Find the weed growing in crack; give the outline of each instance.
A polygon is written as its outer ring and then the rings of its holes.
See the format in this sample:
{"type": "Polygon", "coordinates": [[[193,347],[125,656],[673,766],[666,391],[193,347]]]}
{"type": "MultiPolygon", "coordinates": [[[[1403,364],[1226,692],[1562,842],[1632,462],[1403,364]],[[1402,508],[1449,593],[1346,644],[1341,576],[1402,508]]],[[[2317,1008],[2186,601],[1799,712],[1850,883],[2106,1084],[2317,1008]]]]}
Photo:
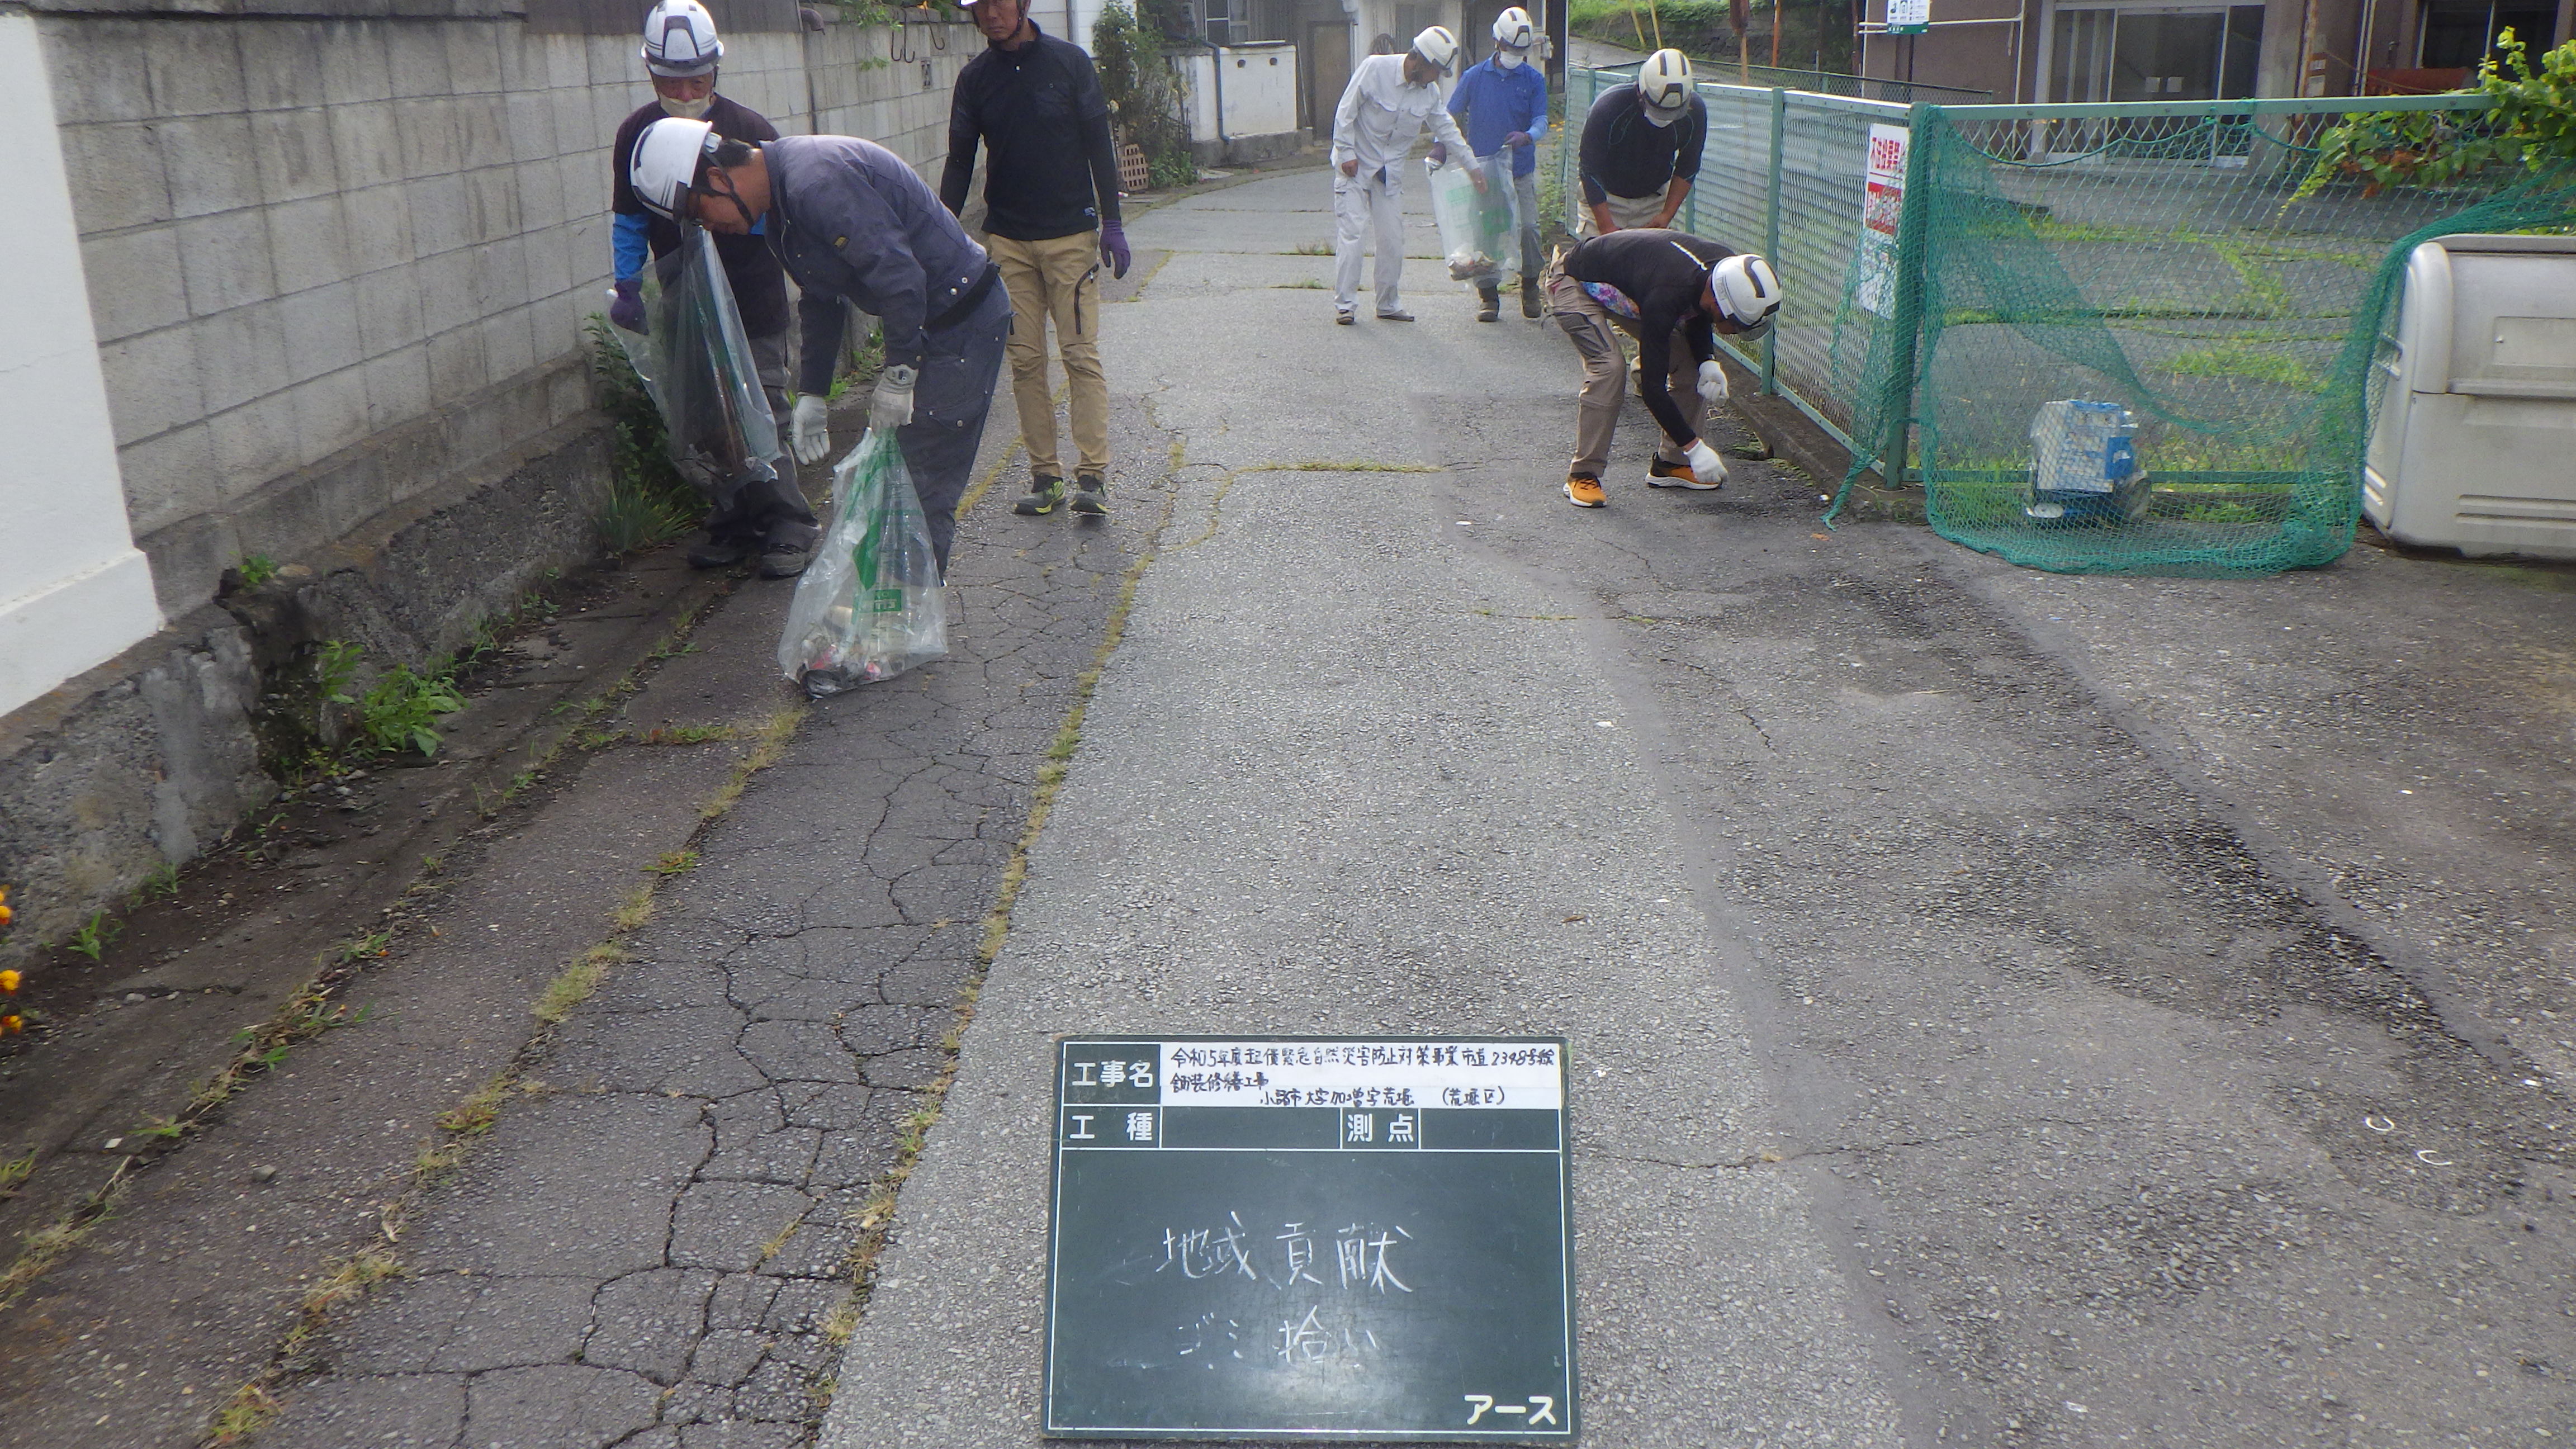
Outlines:
{"type": "Polygon", "coordinates": [[[64,949],[86,957],[93,963],[100,962],[104,952],[122,933],[122,924],[102,910],[93,914],[64,944],[64,949]]]}
{"type": "Polygon", "coordinates": [[[648,872],[667,878],[688,871],[701,863],[700,852],[685,849],[665,853],[654,863],[645,867],[648,872]]]}
{"type": "Polygon", "coordinates": [[[369,1248],[336,1263],[303,1295],[296,1320],[282,1339],[278,1355],[257,1374],[239,1386],[214,1413],[205,1427],[209,1442],[218,1449],[243,1442],[273,1423],[282,1408],[275,1390],[333,1312],[365,1296],[375,1285],[402,1275],[401,1265],[383,1250],[369,1248]]]}
{"type": "Polygon", "coordinates": [[[211,1443],[217,1446],[227,1446],[241,1442],[267,1427],[280,1413],[280,1403],[265,1386],[255,1382],[242,1384],[211,1419],[207,1427],[211,1443]]]}
{"type": "Polygon", "coordinates": [[[332,959],[338,964],[353,964],[362,960],[380,959],[388,955],[394,931],[390,928],[345,939],[335,947],[332,959]]]}
{"type": "Polygon", "coordinates": [[[31,1177],[37,1162],[37,1153],[33,1148],[18,1158],[0,1160],[0,1200],[14,1195],[17,1189],[31,1177]]]}
{"type": "Polygon", "coordinates": [[[590,948],[577,958],[547,986],[533,1009],[536,1019],[548,1025],[561,1024],[577,1006],[594,992],[611,967],[630,958],[622,947],[611,943],[601,943],[590,948]]]}
{"type": "Polygon", "coordinates": [[[638,738],[637,743],[656,746],[684,746],[733,739],[737,732],[732,724],[657,727],[646,732],[638,738]]]}

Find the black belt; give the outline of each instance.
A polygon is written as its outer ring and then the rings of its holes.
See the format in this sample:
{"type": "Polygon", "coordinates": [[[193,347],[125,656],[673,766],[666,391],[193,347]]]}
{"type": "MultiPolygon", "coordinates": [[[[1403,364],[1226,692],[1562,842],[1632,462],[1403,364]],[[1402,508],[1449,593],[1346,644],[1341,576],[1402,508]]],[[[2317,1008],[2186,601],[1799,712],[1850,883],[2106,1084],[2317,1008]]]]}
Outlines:
{"type": "Polygon", "coordinates": [[[985,298],[999,279],[998,265],[988,261],[987,266],[979,278],[967,288],[949,308],[927,324],[926,330],[941,330],[965,320],[985,298]]]}

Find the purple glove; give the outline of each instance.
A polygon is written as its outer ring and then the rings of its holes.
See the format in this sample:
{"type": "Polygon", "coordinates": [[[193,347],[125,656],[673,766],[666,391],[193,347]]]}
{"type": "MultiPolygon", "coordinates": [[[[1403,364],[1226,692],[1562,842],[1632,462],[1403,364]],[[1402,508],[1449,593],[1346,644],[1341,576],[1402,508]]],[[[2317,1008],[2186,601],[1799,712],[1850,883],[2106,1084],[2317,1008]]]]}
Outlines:
{"type": "Polygon", "coordinates": [[[1428,159],[1435,165],[1446,165],[1447,157],[1445,142],[1436,142],[1429,148],[1428,159]]]}
{"type": "Polygon", "coordinates": [[[1103,260],[1110,265],[1114,279],[1123,278],[1131,264],[1132,256],[1120,221],[1110,220],[1100,225],[1100,248],[1103,260]]]}
{"type": "Polygon", "coordinates": [[[613,286],[613,299],[608,316],[613,325],[639,335],[647,335],[649,331],[646,312],[640,296],[640,277],[618,279],[613,286]]]}
{"type": "Polygon", "coordinates": [[[1526,147],[1533,144],[1533,139],[1526,131],[1515,131],[1510,133],[1503,139],[1505,145],[1516,147],[1526,147]]]}

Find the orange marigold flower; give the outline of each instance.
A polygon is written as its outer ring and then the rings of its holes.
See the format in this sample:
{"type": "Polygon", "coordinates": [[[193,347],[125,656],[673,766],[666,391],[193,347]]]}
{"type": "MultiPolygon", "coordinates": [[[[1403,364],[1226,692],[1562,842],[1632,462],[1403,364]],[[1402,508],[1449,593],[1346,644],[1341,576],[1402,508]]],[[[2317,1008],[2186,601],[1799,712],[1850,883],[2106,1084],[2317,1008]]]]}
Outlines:
{"type": "Polygon", "coordinates": [[[23,1031],[24,1023],[23,1018],[14,1014],[0,1016],[0,1034],[23,1031]]]}
{"type": "Polygon", "coordinates": [[[0,992],[14,993],[20,986],[22,979],[21,973],[15,970],[0,970],[0,992]]]}

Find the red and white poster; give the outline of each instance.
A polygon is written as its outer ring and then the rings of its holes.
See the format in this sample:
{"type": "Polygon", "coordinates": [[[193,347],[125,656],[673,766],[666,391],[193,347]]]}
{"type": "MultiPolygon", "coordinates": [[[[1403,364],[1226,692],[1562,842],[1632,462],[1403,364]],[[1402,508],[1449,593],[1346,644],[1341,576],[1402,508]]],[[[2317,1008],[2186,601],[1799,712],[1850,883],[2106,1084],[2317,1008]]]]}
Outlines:
{"type": "Polygon", "coordinates": [[[1910,132],[1906,127],[1872,123],[1867,141],[1864,200],[1856,299],[1864,309],[1878,316],[1892,314],[1895,291],[1897,244],[1910,132]]]}

